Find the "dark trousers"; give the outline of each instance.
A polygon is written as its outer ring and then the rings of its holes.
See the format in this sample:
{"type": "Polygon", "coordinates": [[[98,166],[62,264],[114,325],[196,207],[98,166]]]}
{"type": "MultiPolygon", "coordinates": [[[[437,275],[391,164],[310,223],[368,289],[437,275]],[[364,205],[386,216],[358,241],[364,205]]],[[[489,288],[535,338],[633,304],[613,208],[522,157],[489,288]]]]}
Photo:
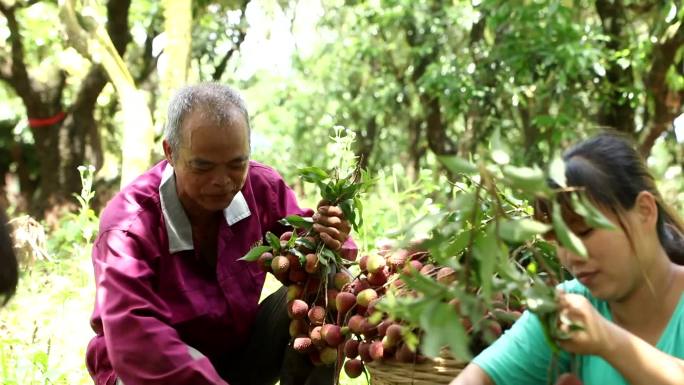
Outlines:
{"type": "Polygon", "coordinates": [[[231,385],[272,385],[280,381],[280,385],[332,385],[334,381],[334,368],[330,366],[314,366],[310,361],[308,356],[295,352],[289,344],[289,319],[286,308],[286,288],[282,287],[262,301],[252,330],[252,334],[246,348],[236,356],[230,357],[225,364],[217,368],[222,377],[231,385]]]}

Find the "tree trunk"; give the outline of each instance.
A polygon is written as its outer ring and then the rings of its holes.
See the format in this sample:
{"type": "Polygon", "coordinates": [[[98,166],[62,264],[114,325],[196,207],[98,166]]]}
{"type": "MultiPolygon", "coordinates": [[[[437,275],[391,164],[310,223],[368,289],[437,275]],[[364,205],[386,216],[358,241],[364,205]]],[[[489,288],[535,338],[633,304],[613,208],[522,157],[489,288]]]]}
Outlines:
{"type": "MultiPolygon", "coordinates": [[[[98,65],[93,66],[77,91],[74,103],[65,109],[61,100],[66,81],[64,73],[60,72],[57,82],[41,84],[28,77],[21,28],[15,17],[19,4],[9,7],[0,2],[0,11],[6,17],[12,46],[11,61],[0,60],[0,78],[9,84],[22,100],[28,116],[34,123],[29,125],[33,135],[39,166],[39,186],[35,195],[30,203],[30,212],[39,217],[51,205],[59,205],[72,200],[72,193],[80,191],[81,183],[76,167],[87,162],[101,164],[101,151],[99,141],[99,133],[93,115],[96,100],[107,81],[98,65]],[[86,159],[86,155],[90,151],[95,159],[86,159]],[[62,112],[66,112],[64,120],[59,118],[62,112]],[[35,125],[35,119],[43,120],[35,125]]],[[[116,50],[122,53],[130,37],[128,30],[128,11],[131,0],[110,0],[107,5],[108,18],[107,28],[112,37],[116,50]]],[[[22,190],[31,191],[25,177],[21,177],[22,190]]]]}
{"type": "MultiPolygon", "coordinates": [[[[603,100],[603,104],[599,110],[598,120],[599,125],[632,135],[636,132],[635,111],[623,90],[631,87],[634,83],[634,77],[631,66],[623,69],[615,60],[610,60],[606,69],[605,83],[608,88],[603,100]]],[[[627,27],[626,11],[622,0],[596,0],[596,8],[601,20],[604,32],[609,38],[606,46],[610,52],[617,52],[630,46],[627,27]]]]}

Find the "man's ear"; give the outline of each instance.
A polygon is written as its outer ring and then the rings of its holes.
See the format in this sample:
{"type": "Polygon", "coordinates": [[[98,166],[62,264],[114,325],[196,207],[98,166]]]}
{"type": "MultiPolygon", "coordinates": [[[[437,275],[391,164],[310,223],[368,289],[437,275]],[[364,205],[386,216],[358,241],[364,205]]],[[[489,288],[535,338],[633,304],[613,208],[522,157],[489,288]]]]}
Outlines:
{"type": "Polygon", "coordinates": [[[658,219],[658,205],[655,196],[651,193],[647,191],[643,191],[638,194],[636,199],[634,208],[635,212],[638,216],[639,221],[643,224],[650,227],[651,226],[655,227],[658,219]]]}
{"type": "Polygon", "coordinates": [[[164,139],[162,143],[165,156],[166,159],[172,167],[176,167],[175,166],[173,158],[173,153],[172,149],[170,145],[166,139],[164,139]]]}

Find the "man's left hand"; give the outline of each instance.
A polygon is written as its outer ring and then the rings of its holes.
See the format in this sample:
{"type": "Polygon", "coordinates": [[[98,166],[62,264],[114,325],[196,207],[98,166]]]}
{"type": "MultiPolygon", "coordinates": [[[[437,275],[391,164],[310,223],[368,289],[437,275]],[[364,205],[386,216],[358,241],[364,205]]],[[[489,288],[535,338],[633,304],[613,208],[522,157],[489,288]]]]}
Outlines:
{"type": "Polygon", "coordinates": [[[313,216],[313,229],[320,235],[321,239],[327,247],[333,250],[339,250],[347,239],[351,228],[350,224],[345,218],[341,209],[336,206],[329,206],[324,202],[319,203],[317,212],[313,216]]]}

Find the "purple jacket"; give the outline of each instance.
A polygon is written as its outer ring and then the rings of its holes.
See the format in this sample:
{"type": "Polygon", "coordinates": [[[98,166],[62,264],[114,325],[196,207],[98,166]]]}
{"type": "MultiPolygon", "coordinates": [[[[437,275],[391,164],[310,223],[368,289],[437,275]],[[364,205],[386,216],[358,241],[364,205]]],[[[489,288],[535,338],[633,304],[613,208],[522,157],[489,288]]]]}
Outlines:
{"type": "MultiPolygon", "coordinates": [[[[96,283],[96,299],[91,325],[96,334],[87,348],[87,367],[96,385],[113,385],[118,377],[125,385],[193,384],[226,384],[213,367],[212,362],[245,346],[256,314],[265,276],[255,263],[237,261],[269,231],[279,234],[286,230],[276,222],[282,217],[294,214],[310,216],[313,212],[299,207],[293,192],[273,169],[252,161],[244,187],[224,211],[226,221],[221,223],[217,246],[218,255],[216,269],[211,269],[194,251],[190,223],[177,197],[173,169],[163,160],[119,192],[109,203],[101,215],[99,235],[93,246],[93,259],[96,283]]],[[[351,239],[343,246],[343,253],[355,255],[356,247],[351,239]]]]}

